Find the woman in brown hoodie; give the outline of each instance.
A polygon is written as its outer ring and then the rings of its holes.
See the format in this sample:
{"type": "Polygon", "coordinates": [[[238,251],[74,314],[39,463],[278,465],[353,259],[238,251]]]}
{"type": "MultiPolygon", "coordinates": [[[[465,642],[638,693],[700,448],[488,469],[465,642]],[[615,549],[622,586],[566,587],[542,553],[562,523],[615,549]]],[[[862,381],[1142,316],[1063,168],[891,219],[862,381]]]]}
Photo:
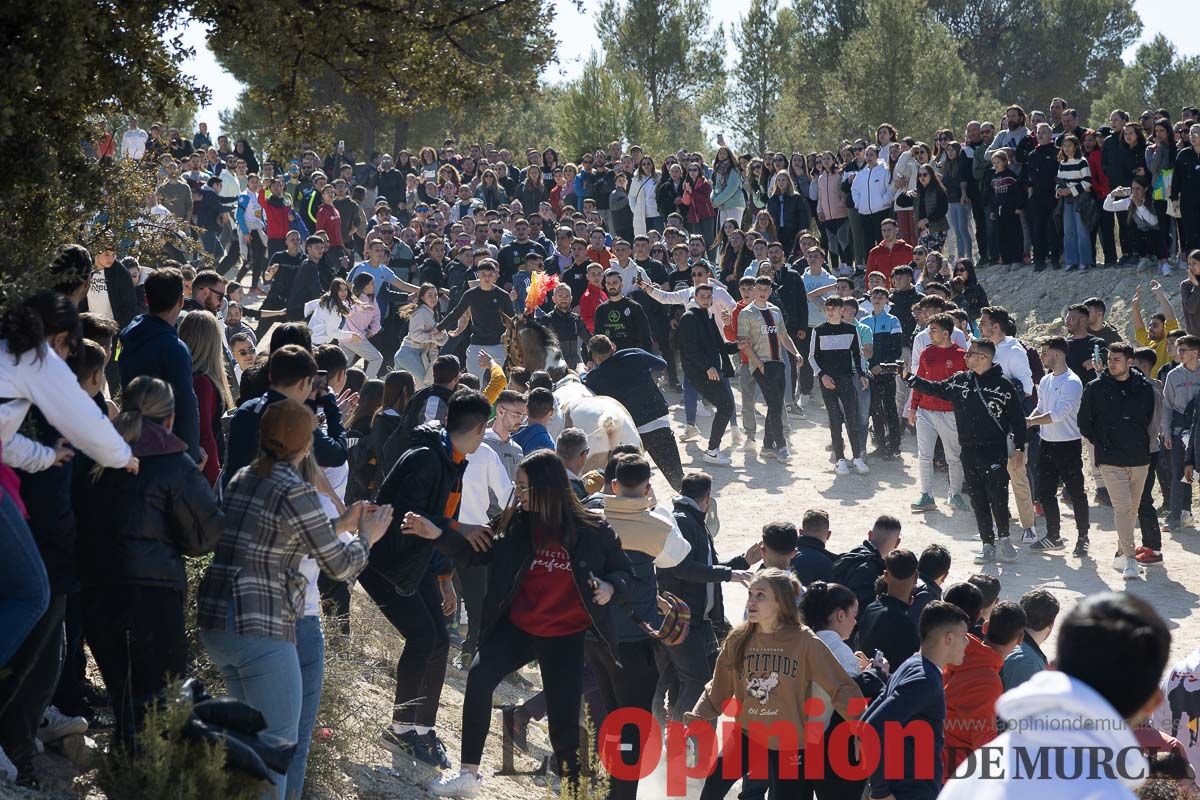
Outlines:
{"type": "Polygon", "coordinates": [[[768,778],[773,798],[812,798],[813,784],[804,777],[804,727],[809,718],[804,707],[814,683],[827,692],[834,708],[847,720],[859,718],[861,708],[850,709],[850,703],[863,694],[826,645],[801,622],[797,606],[801,586],[792,573],[772,567],[758,572],[748,586],[747,620],[731,632],[724,642],[712,679],[688,719],[716,720],[731,699],[737,702],[736,720],[742,729],[738,762],[742,767],[736,777],[726,777],[722,759],[735,756],[724,754],[716,761],[704,785],[700,800],[722,799],[735,782],[746,775],[750,765],[760,762],[753,754],[759,748],[768,748],[768,778]]]}

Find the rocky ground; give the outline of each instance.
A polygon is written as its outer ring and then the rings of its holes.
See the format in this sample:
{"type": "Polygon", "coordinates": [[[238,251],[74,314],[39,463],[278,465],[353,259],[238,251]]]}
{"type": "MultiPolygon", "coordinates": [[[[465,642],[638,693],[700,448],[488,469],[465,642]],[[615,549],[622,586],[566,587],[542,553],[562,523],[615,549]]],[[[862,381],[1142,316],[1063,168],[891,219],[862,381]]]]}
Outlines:
{"type": "MultiPolygon", "coordinates": [[[[872,464],[870,475],[835,476],[830,465],[824,412],[815,400],[806,420],[793,420],[790,438],[793,458],[789,465],[763,461],[754,453],[735,451],[733,468],[713,469],[722,523],[716,546],[723,557],[742,552],[759,537],[762,525],[777,518],[797,520],[806,508],[824,507],[834,520],[830,548],[839,552],[858,544],[878,514],[896,514],[904,524],[902,546],[918,552],[933,541],[946,545],[954,557],[949,582],[960,581],[981,568],[971,562],[979,547],[971,512],[951,512],[943,502],[936,512],[915,515],[908,508],[917,495],[914,439],[906,437],[902,462],[872,464]]],[[[1015,599],[1033,587],[1047,588],[1068,608],[1080,595],[1125,588],[1148,599],[1171,624],[1174,659],[1183,656],[1200,644],[1200,616],[1197,612],[1197,591],[1200,587],[1200,532],[1192,529],[1164,533],[1164,564],[1146,569],[1144,579],[1127,584],[1109,566],[1116,542],[1111,509],[1093,509],[1092,558],[1080,560],[1066,553],[1043,555],[1022,551],[1017,563],[983,568],[1001,578],[1004,599],[1015,599]]],[[[356,596],[355,626],[374,638],[374,657],[335,671],[352,713],[335,734],[353,739],[350,761],[330,788],[314,791],[314,797],[369,800],[429,797],[421,785],[434,775],[431,770],[398,762],[377,744],[379,731],[390,717],[391,667],[401,642],[384,634],[385,627],[364,596],[356,596]]],[[[1037,336],[1061,329],[1060,312],[1066,304],[1095,294],[1109,302],[1111,322],[1131,337],[1129,308],[1134,289],[1158,275],[1127,269],[1102,269],[1084,274],[1034,273],[1028,267],[1012,270],[1003,267],[983,269],[981,276],[992,302],[1015,311],[1022,328],[1037,336]]],[[[451,666],[439,721],[439,732],[454,752],[459,737],[464,672],[451,666]]],[[[53,792],[40,794],[11,792],[0,786],[0,798],[86,796],[87,775],[74,790],[70,783],[78,774],[60,756],[47,756],[43,764],[51,770],[53,792]]],[[[548,795],[544,779],[488,777],[483,796],[505,800],[532,800],[548,795]]],[[[495,714],[483,768],[488,775],[500,769],[499,713],[495,714]]],[[[742,587],[725,585],[725,600],[731,616],[738,614],[746,597],[742,587]]],[[[529,695],[533,688],[503,685],[495,703],[515,702],[529,695]]],[[[701,469],[700,448],[694,442],[681,446],[686,467],[701,469]]],[[[547,742],[543,725],[530,727],[536,753],[544,755],[547,742]]],[[[665,797],[661,776],[649,778],[644,796],[665,797]]],[[[1177,298],[1180,272],[1162,281],[1173,298],[1177,298]]],[[[533,767],[536,761],[518,756],[517,767],[533,767]]],[[[666,484],[656,486],[660,497],[670,497],[666,484]]],[[[675,410],[677,432],[682,425],[682,409],[675,410]]],[[[1071,536],[1073,522],[1066,516],[1063,527],[1071,536]]],[[[707,430],[708,420],[700,420],[701,431],[707,430]]],[[[536,685],[535,670],[526,675],[536,685]]]]}

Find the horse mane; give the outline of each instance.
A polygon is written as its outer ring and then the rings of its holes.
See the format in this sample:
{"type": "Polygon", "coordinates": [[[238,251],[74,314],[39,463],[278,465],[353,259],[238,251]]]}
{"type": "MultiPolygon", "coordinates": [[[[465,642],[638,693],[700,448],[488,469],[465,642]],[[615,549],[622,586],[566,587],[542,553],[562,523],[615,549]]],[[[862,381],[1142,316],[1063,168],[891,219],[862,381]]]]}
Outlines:
{"type": "Polygon", "coordinates": [[[528,329],[533,331],[539,336],[542,346],[547,349],[551,346],[561,347],[560,343],[553,329],[543,324],[534,317],[530,316],[524,317],[524,326],[528,329]]]}

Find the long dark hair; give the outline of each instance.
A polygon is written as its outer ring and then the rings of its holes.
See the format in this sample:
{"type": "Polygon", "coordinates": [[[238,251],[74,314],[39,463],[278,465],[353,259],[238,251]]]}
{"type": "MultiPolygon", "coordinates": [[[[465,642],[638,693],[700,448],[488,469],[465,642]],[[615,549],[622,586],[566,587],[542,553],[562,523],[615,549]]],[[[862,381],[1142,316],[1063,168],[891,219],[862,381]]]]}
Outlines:
{"type": "Polygon", "coordinates": [[[544,543],[560,545],[570,549],[576,544],[580,529],[597,527],[602,521],[601,517],[586,509],[571,490],[565,466],[557,454],[547,449],[528,454],[520,463],[518,469],[524,472],[529,484],[529,498],[526,509],[520,509],[517,504],[515,491],[509,506],[496,518],[494,528],[501,536],[515,524],[525,525],[532,536],[534,530],[547,533],[551,539],[544,543]]]}
{"type": "Polygon", "coordinates": [[[77,308],[67,297],[51,290],[45,289],[32,294],[20,303],[9,308],[0,319],[0,338],[5,339],[16,365],[26,352],[34,351],[34,361],[40,361],[45,355],[47,338],[65,332],[69,334],[70,351],[74,352],[82,336],[81,322],[77,308]]]}
{"type": "Polygon", "coordinates": [[[391,409],[402,413],[415,391],[415,380],[411,373],[405,370],[396,370],[387,374],[383,382],[383,390],[382,397],[375,413],[391,409]]]}
{"type": "Polygon", "coordinates": [[[828,583],[818,580],[809,585],[805,594],[800,600],[799,607],[804,623],[814,631],[829,629],[829,620],[837,610],[848,610],[858,603],[855,594],[843,585],[836,583],[828,583]]]}
{"type": "Polygon", "coordinates": [[[382,401],[384,393],[384,381],[374,378],[366,380],[359,392],[359,402],[354,413],[345,425],[348,430],[358,430],[358,425],[364,421],[369,425],[382,401]]]}

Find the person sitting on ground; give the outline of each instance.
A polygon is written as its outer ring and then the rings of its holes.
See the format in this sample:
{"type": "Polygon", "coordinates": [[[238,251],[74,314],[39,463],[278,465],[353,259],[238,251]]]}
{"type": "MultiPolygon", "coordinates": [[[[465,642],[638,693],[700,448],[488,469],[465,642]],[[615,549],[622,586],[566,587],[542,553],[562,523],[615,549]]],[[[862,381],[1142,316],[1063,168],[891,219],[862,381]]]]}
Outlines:
{"type": "Polygon", "coordinates": [[[1040,646],[1049,638],[1060,609],[1059,601],[1048,590],[1036,589],[1023,594],[1019,602],[1026,615],[1026,628],[1019,646],[1006,656],[1000,675],[1005,692],[1015,688],[1047,668],[1048,661],[1040,646]]]}
{"type": "Polygon", "coordinates": [[[862,544],[839,556],[833,561],[833,579],[855,592],[859,600],[860,609],[865,609],[876,597],[876,580],[884,574],[884,560],[890,552],[900,545],[901,521],[889,515],[883,515],[878,518],[862,544]]]}
{"type": "Polygon", "coordinates": [[[942,755],[945,776],[949,776],[968,755],[997,735],[995,703],[1003,691],[1000,674],[1005,658],[1019,645],[1026,622],[1025,614],[1017,603],[998,603],[986,618],[979,616],[983,596],[971,583],[961,583],[947,588],[946,601],[958,606],[969,616],[987,620],[987,632],[982,638],[970,635],[962,664],[947,666],[943,674],[947,714],[945,746],[942,755]]]}
{"type": "Polygon", "coordinates": [[[885,557],[885,571],[876,584],[877,597],[860,612],[855,641],[858,649],[872,656],[881,651],[890,669],[894,669],[917,651],[920,645],[917,626],[908,618],[908,604],[917,578],[918,560],[910,550],[894,549],[885,557]]]}
{"type": "Polygon", "coordinates": [[[820,509],[809,509],[803,515],[800,533],[796,541],[796,553],[791,561],[790,568],[797,576],[805,587],[818,580],[833,583],[833,568],[835,556],[825,548],[831,534],[829,513],[820,509]]]}
{"type": "Polygon", "coordinates": [[[942,599],[942,585],[948,576],[951,565],[951,554],[945,546],[935,543],[927,546],[922,552],[918,562],[918,581],[914,589],[909,614],[914,624],[919,624],[920,614],[929,602],[942,599]]]}

